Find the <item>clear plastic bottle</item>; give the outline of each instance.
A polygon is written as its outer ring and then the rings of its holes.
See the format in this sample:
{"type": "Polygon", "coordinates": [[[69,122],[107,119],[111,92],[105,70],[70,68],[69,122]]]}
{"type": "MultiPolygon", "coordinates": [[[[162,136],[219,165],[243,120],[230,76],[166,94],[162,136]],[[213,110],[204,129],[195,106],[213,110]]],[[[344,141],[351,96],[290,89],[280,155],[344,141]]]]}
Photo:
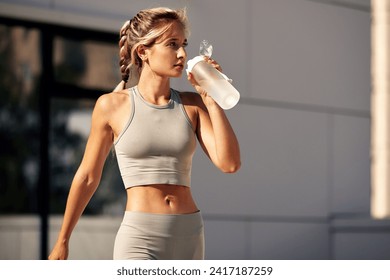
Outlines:
{"type": "Polygon", "coordinates": [[[222,109],[227,110],[233,108],[238,102],[240,98],[240,94],[229,81],[229,79],[223,74],[217,70],[211,65],[204,60],[204,55],[211,56],[212,51],[212,47],[207,40],[203,40],[201,44],[200,51],[200,55],[195,57],[187,62],[187,72],[191,72],[198,83],[218,104],[222,109]]]}

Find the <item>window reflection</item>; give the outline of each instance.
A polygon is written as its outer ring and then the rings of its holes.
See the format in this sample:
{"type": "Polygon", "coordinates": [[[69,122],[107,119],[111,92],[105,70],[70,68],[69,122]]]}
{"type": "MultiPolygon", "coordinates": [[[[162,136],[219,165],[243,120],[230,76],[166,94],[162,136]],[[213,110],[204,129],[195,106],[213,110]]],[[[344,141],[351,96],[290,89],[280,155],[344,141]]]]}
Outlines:
{"type": "Polygon", "coordinates": [[[29,213],[37,211],[37,187],[39,171],[39,143],[40,121],[38,104],[39,92],[39,82],[41,74],[40,39],[40,32],[35,29],[20,27],[12,27],[0,25],[0,147],[0,213],[29,213]]]}
{"type": "MultiPolygon", "coordinates": [[[[51,119],[49,152],[50,160],[50,171],[51,207],[50,212],[53,214],[63,214],[65,207],[67,196],[74,176],[81,161],[85,148],[90,129],[92,112],[95,100],[81,99],[75,100],[54,98],[51,103],[51,119]]],[[[113,152],[108,157],[103,171],[102,180],[98,189],[85,211],[86,214],[115,214],[123,212],[125,197],[125,193],[117,165],[116,159],[113,152]]]]}
{"type": "Polygon", "coordinates": [[[117,85],[120,80],[118,48],[117,44],[113,44],[94,41],[81,41],[71,40],[60,37],[56,37],[54,41],[54,61],[55,79],[59,82],[76,85],[82,87],[96,89],[103,89],[107,91],[111,91],[117,85]]]}

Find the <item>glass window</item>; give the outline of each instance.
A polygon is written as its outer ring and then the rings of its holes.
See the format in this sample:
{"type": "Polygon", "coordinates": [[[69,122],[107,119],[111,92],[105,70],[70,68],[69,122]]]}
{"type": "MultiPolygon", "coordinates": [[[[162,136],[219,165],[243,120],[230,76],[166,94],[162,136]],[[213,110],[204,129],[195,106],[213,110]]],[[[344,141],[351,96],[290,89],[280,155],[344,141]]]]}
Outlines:
{"type": "Polygon", "coordinates": [[[29,213],[37,211],[37,186],[39,174],[40,150],[40,143],[39,84],[41,73],[40,40],[40,31],[32,28],[14,27],[0,25],[0,144],[0,213],[29,213]]]}
{"type": "Polygon", "coordinates": [[[60,37],[56,37],[54,41],[54,75],[57,82],[75,85],[80,87],[94,89],[102,89],[107,91],[111,91],[118,84],[121,79],[119,65],[118,47],[116,43],[107,43],[88,40],[84,41],[79,41],[67,39],[60,37]]]}
{"type": "MultiPolygon", "coordinates": [[[[51,214],[63,214],[65,207],[67,197],[73,178],[82,159],[90,129],[92,112],[95,101],[87,99],[67,99],[53,98],[51,102],[51,117],[49,149],[50,165],[50,187],[51,193],[50,210],[51,214]]],[[[88,205],[85,211],[86,214],[115,214],[123,212],[126,195],[120,175],[114,151],[112,151],[107,158],[99,188],[88,205]]]]}

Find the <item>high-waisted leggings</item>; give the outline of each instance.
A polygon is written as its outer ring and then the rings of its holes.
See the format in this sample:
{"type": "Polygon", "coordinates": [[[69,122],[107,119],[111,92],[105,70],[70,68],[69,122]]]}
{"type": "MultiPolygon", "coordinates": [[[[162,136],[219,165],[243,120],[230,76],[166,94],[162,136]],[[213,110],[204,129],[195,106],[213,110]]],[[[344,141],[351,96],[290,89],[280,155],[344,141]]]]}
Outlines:
{"type": "Polygon", "coordinates": [[[181,260],[197,260],[204,259],[204,229],[202,217],[200,212],[189,214],[157,214],[126,211],[115,240],[113,256],[114,260],[122,260],[126,259],[145,260],[181,260]]]}

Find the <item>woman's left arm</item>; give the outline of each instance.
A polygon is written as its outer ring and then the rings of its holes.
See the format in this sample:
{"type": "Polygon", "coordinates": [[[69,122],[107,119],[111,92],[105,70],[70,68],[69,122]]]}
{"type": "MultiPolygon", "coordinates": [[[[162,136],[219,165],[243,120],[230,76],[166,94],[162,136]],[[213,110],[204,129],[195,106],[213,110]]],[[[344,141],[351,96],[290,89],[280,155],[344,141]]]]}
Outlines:
{"type": "MultiPolygon", "coordinates": [[[[188,76],[189,81],[194,87],[199,94],[196,99],[197,115],[197,125],[196,130],[199,141],[204,151],[215,165],[222,171],[228,173],[234,173],[240,168],[241,164],[239,143],[232,127],[224,111],[207,93],[204,89],[199,86],[193,78],[191,72],[188,76]]],[[[214,61],[208,61],[216,68],[220,70],[219,65],[214,61]]]]}

